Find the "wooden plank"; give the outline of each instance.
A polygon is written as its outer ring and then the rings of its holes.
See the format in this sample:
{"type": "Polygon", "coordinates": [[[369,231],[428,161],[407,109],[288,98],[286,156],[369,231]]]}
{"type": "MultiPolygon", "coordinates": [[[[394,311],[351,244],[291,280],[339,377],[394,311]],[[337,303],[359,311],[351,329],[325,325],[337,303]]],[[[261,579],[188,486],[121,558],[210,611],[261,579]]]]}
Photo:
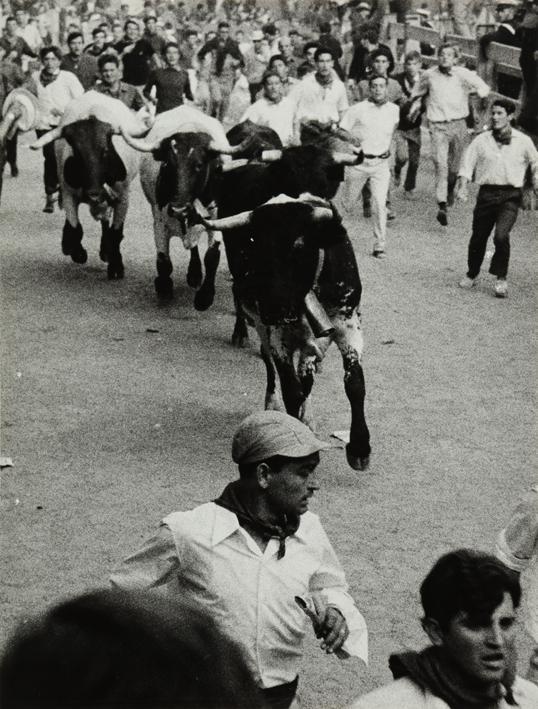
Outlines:
{"type": "Polygon", "coordinates": [[[500,63],[511,66],[515,68],[520,68],[519,59],[521,51],[519,48],[494,42],[489,44],[487,51],[488,58],[499,64],[500,63]]]}
{"type": "Polygon", "coordinates": [[[476,60],[478,56],[479,48],[478,41],[474,39],[452,34],[447,34],[445,37],[445,41],[449,42],[458,46],[463,56],[475,59],[476,60]]]}
{"type": "Polygon", "coordinates": [[[440,35],[436,30],[424,27],[408,25],[407,30],[407,38],[431,45],[438,48],[442,43],[442,39],[440,35]]]}
{"type": "Polygon", "coordinates": [[[405,35],[405,28],[404,24],[400,23],[389,23],[387,27],[387,31],[389,39],[403,39],[405,35]]]}

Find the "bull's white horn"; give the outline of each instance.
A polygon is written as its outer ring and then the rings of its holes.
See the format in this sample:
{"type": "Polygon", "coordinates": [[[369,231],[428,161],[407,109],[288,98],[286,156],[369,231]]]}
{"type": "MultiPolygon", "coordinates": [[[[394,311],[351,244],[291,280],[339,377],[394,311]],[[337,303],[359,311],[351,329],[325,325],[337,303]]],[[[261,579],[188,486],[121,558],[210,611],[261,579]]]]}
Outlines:
{"type": "Polygon", "coordinates": [[[222,231],[247,225],[250,221],[252,211],[246,211],[233,215],[233,216],[210,220],[203,220],[203,224],[212,231],[222,231]]]}
{"type": "Polygon", "coordinates": [[[155,141],[151,142],[146,140],[143,138],[138,138],[131,135],[120,124],[120,131],[122,136],[127,144],[131,147],[141,152],[152,152],[157,149],[160,145],[160,140],[155,141]]]}
{"type": "Polygon", "coordinates": [[[62,126],[57,126],[52,129],[28,146],[32,149],[36,150],[41,148],[57,139],[61,137],[62,130],[62,126]]]}
{"type": "Polygon", "coordinates": [[[312,220],[317,221],[332,220],[333,216],[334,216],[333,212],[330,208],[324,207],[314,207],[312,211],[312,220]]]}
{"type": "Polygon", "coordinates": [[[342,165],[357,165],[357,154],[350,153],[336,152],[332,153],[333,160],[335,164],[342,165]]]}
{"type": "Polygon", "coordinates": [[[209,145],[209,149],[220,153],[226,155],[234,155],[239,153],[247,149],[253,140],[251,136],[247,136],[240,144],[232,146],[226,145],[220,145],[214,140],[211,141],[209,145]]]}
{"type": "Polygon", "coordinates": [[[222,163],[222,172],[229,172],[237,168],[248,164],[248,159],[238,159],[229,161],[222,163]]]}
{"type": "Polygon", "coordinates": [[[274,149],[272,150],[268,150],[262,151],[260,160],[263,162],[274,162],[278,160],[282,157],[282,150],[274,149]]]}

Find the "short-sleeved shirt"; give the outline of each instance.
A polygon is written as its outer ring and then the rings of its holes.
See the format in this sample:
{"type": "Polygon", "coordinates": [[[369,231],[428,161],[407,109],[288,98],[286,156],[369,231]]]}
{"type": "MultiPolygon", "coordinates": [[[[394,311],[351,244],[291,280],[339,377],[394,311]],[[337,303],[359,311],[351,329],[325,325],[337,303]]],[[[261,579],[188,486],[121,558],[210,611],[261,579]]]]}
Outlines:
{"type": "Polygon", "coordinates": [[[343,83],[334,73],[332,82],[326,86],[322,86],[318,81],[314,72],[306,76],[292,92],[296,107],[295,120],[300,123],[309,120],[316,120],[323,123],[338,122],[342,114],[348,107],[347,93],[343,83]]]}
{"type": "Polygon", "coordinates": [[[144,107],[145,103],[139,91],[136,87],[124,82],[119,82],[119,88],[115,91],[109,86],[101,82],[92,87],[97,91],[123,102],[130,110],[137,111],[144,107]]]}

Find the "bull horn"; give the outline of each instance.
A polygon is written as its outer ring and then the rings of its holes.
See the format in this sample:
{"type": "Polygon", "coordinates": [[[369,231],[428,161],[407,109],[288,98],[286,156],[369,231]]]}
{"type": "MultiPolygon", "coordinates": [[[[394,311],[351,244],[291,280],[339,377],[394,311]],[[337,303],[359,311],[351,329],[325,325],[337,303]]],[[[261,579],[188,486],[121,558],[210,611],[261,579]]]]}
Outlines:
{"type": "Polygon", "coordinates": [[[43,147],[61,137],[62,131],[62,126],[56,126],[31,144],[29,147],[34,150],[37,150],[43,147]]]}
{"type": "Polygon", "coordinates": [[[274,149],[272,150],[268,150],[262,151],[260,160],[263,162],[274,162],[282,158],[282,150],[274,149]]]}
{"type": "Polygon", "coordinates": [[[120,126],[120,131],[122,136],[127,144],[131,147],[141,152],[152,152],[157,149],[160,145],[161,140],[157,140],[152,142],[148,141],[143,138],[138,138],[131,135],[125,130],[123,126],[120,126]]]}
{"type": "Polygon", "coordinates": [[[314,207],[312,211],[312,220],[318,222],[316,221],[332,220],[334,215],[332,209],[325,207],[314,207]]]}
{"type": "Polygon", "coordinates": [[[230,155],[232,156],[244,151],[249,147],[253,140],[252,136],[247,136],[240,144],[232,146],[226,145],[219,145],[216,141],[212,140],[209,145],[209,149],[220,153],[226,155],[230,155]]]}
{"type": "Polygon", "coordinates": [[[346,165],[348,166],[357,164],[358,155],[353,153],[333,152],[332,155],[334,163],[340,165],[346,165]]]}
{"type": "Polygon", "coordinates": [[[248,159],[237,159],[226,162],[223,162],[221,168],[223,172],[229,172],[235,169],[243,166],[249,163],[248,159]]]}
{"type": "Polygon", "coordinates": [[[213,231],[223,231],[247,225],[250,221],[252,211],[245,211],[229,217],[225,217],[211,220],[208,220],[201,218],[203,224],[209,229],[213,231]]]}

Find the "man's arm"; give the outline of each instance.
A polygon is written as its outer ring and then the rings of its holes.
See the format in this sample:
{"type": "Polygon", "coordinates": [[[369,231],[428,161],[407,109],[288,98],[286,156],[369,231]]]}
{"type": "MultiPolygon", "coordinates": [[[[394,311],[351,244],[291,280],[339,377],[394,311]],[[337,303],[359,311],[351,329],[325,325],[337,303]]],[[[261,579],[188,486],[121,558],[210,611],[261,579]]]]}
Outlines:
{"type": "Polygon", "coordinates": [[[490,92],[490,88],[482,78],[475,72],[460,66],[459,70],[463,75],[463,79],[473,93],[475,93],[481,98],[486,98],[490,92]]]}
{"type": "Polygon", "coordinates": [[[194,101],[192,90],[188,73],[185,70],[185,77],[184,96],[190,101],[194,101]]]}
{"type": "Polygon", "coordinates": [[[337,102],[338,118],[340,122],[341,121],[345,113],[349,107],[349,104],[345,87],[346,86],[342,83],[340,87],[341,91],[337,102]]]}
{"type": "Polygon", "coordinates": [[[179,567],[179,561],[176,546],[171,532],[167,525],[162,524],[155,536],[146,541],[144,545],[136,552],[124,560],[120,566],[115,569],[110,577],[112,586],[128,590],[142,590],[166,586],[179,567]]]}
{"type": "Polygon", "coordinates": [[[458,178],[455,189],[455,197],[460,201],[465,202],[468,198],[467,184],[472,181],[476,166],[478,157],[478,148],[477,141],[482,136],[479,136],[474,139],[465,151],[461,162],[458,174],[458,178]]]}

